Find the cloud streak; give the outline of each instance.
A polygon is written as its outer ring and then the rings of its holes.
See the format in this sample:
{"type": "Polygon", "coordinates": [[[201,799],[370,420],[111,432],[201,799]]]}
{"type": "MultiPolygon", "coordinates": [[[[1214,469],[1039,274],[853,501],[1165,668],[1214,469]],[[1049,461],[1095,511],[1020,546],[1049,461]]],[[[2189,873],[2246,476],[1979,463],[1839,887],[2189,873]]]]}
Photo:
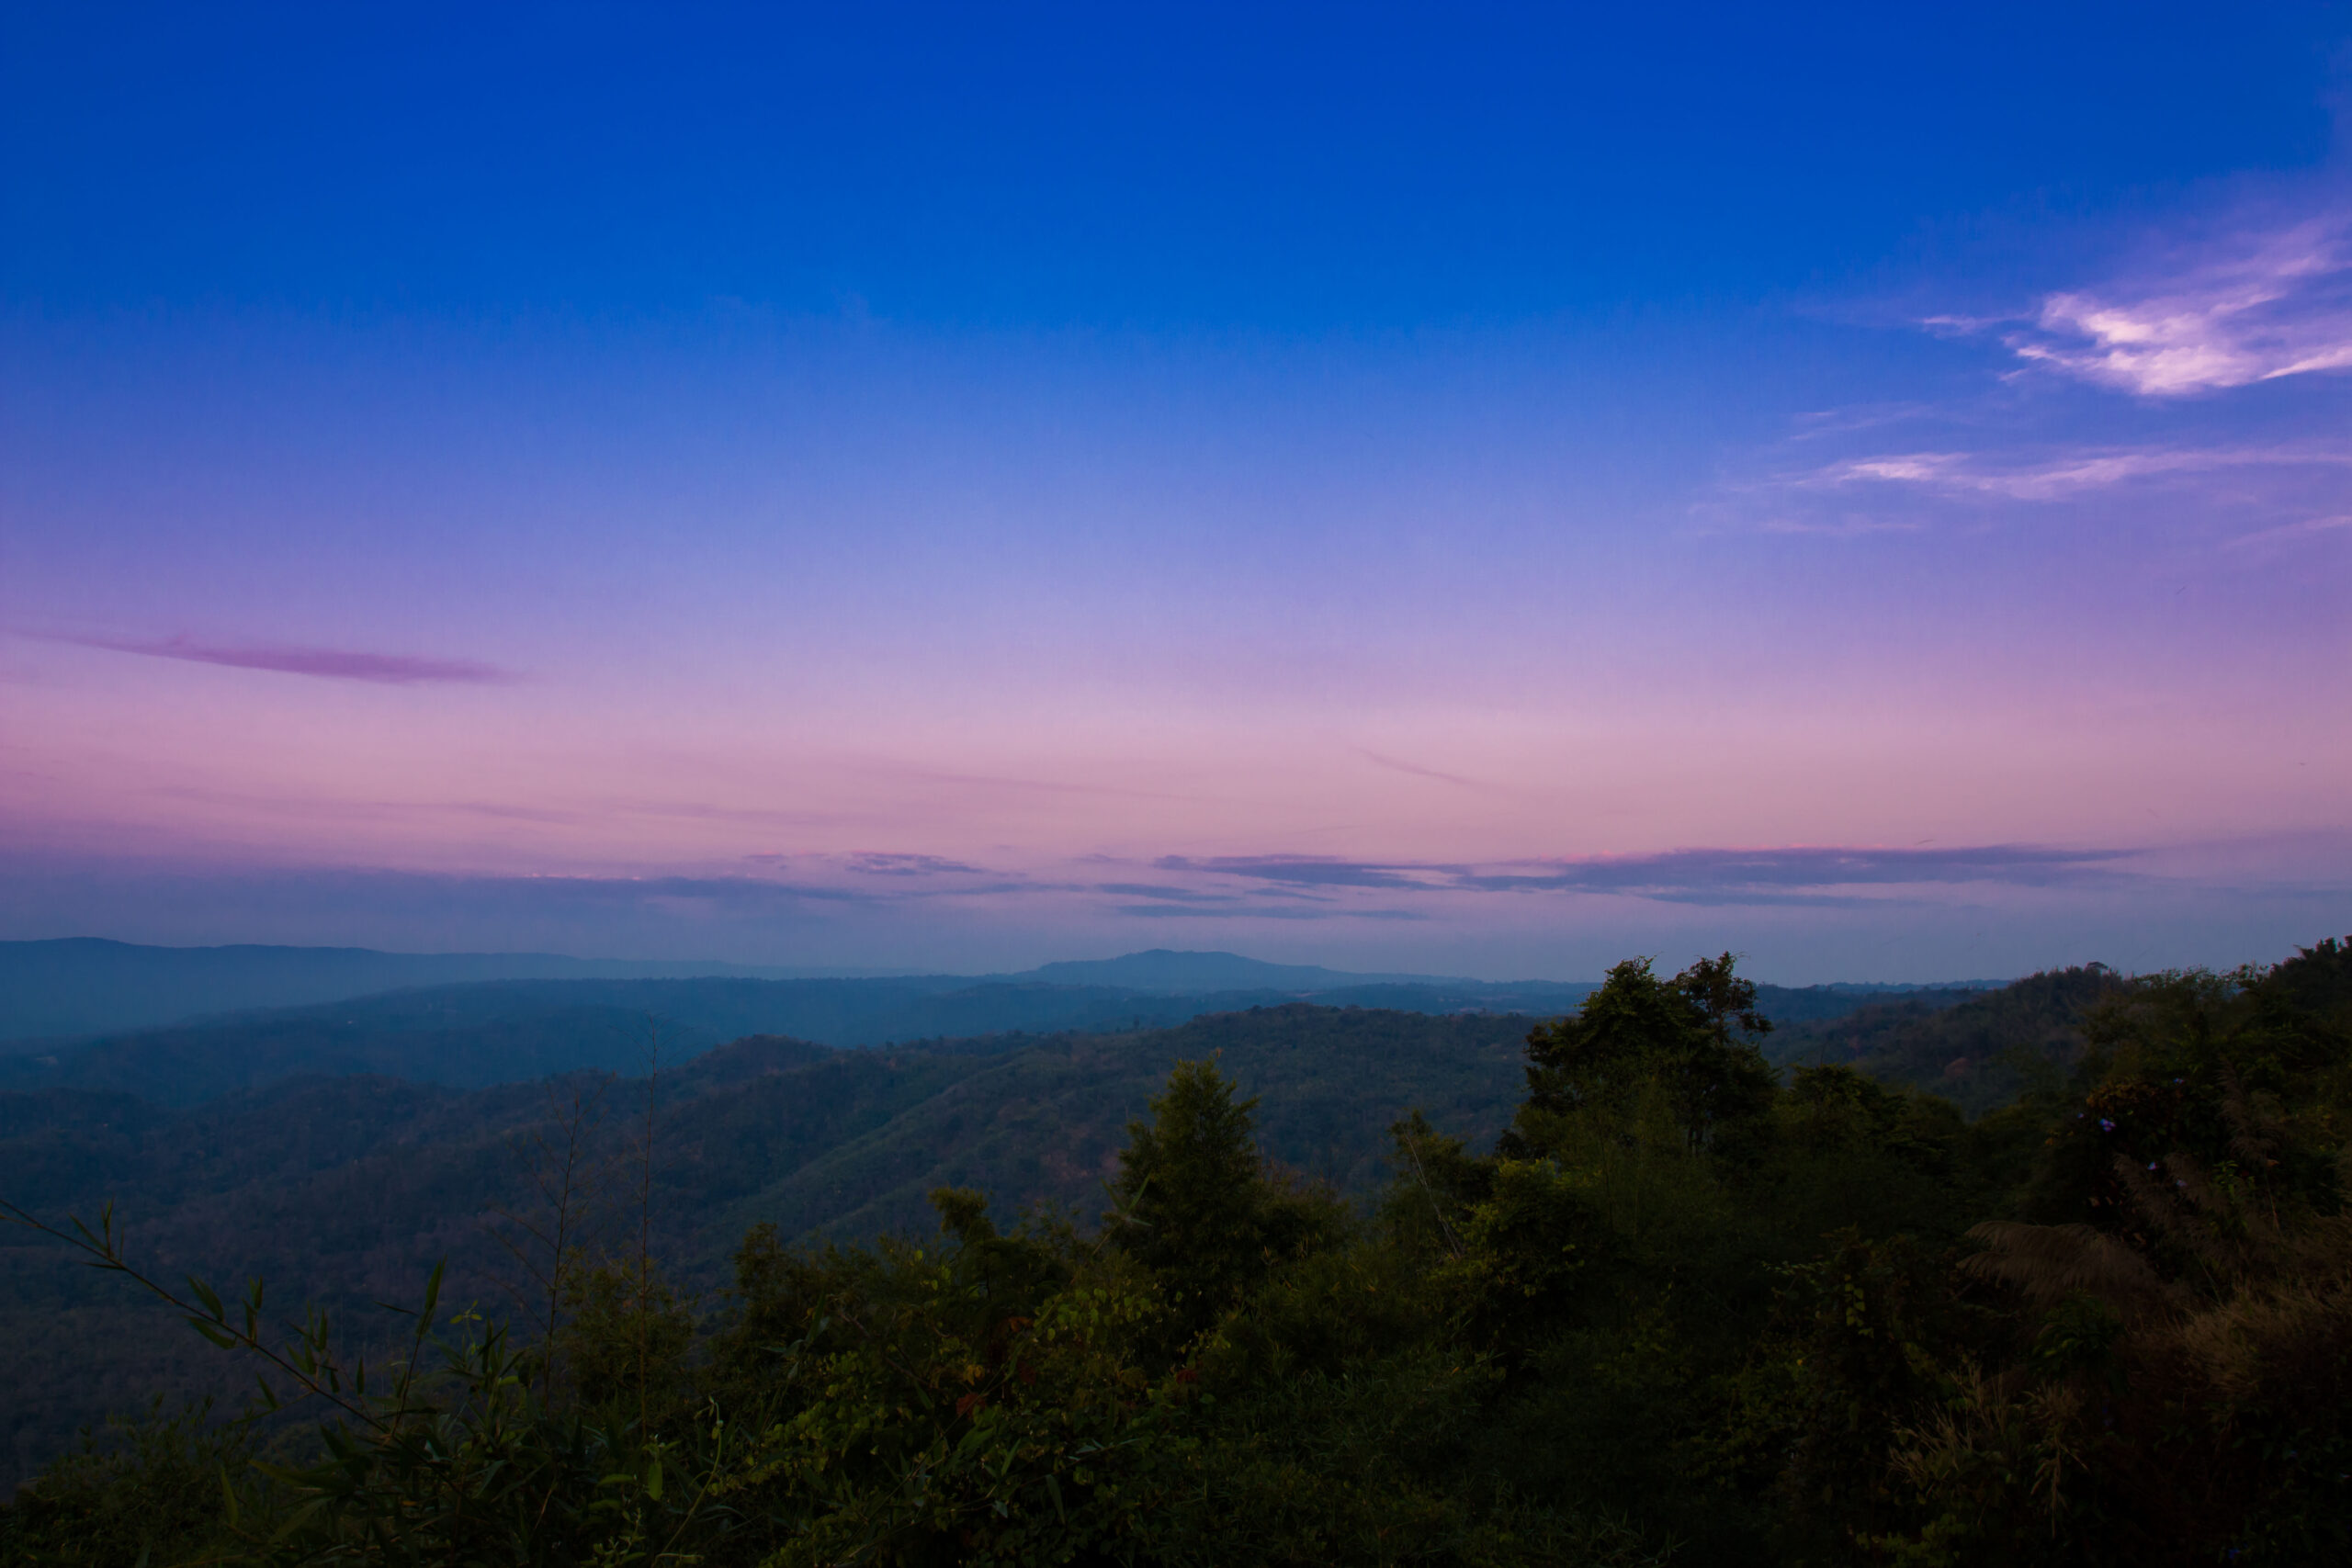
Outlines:
{"type": "Polygon", "coordinates": [[[2196,240],[2167,240],[2104,279],[2044,295],[2018,314],[1912,318],[1939,335],[1996,339],[2015,358],[1995,382],[1945,401],[1868,403],[1804,416],[1782,444],[1775,464],[1745,482],[1725,482],[1693,513],[1773,534],[1854,536],[1919,532],[1951,520],[1977,523],[2006,506],[2034,508],[2130,498],[2134,525],[2186,524],[2211,535],[2280,537],[2325,531],[2325,518],[2343,513],[2352,453],[2312,400],[2335,396],[2314,383],[2296,401],[2199,399],[2260,383],[2352,370],[2352,206],[2335,195],[2303,197],[2301,221],[2252,223],[2242,215],[2196,240]],[[2018,396],[2018,378],[2030,375],[2129,393],[2137,403],[2018,396]]]}
{"type": "Polygon", "coordinates": [[[1838,489],[1861,485],[1888,484],[2026,502],[2054,502],[2143,480],[2161,480],[2228,469],[2258,468],[2338,468],[2352,467],[2352,449],[2301,446],[2277,446],[2086,448],[2054,457],[2009,458],[1954,451],[1920,451],[1859,457],[1834,462],[1788,482],[1800,489],[1838,489]]]}
{"type": "Polygon", "coordinates": [[[1095,886],[1096,891],[1125,897],[1148,898],[1207,906],[1231,906],[1238,901],[1237,895],[1223,893],[1209,893],[1169,884],[1103,883],[1095,886]]]}
{"type": "Polygon", "coordinates": [[[1462,874],[1468,868],[1376,864],[1328,857],[1298,856],[1219,857],[1198,859],[1170,855],[1153,862],[1156,870],[1200,872],[1300,887],[1424,888],[1443,885],[1429,882],[1424,873],[1462,874]]]}
{"type": "Polygon", "coordinates": [[[1998,844],[1933,849],[1817,846],[1758,849],[1707,848],[1529,865],[1464,876],[1461,885],[1489,890],[1560,890],[1630,892],[1645,896],[1938,884],[1985,883],[2038,887],[2116,880],[2109,864],[2140,852],[2130,849],[2075,850],[1998,844]]]}
{"type": "Polygon", "coordinates": [[[1190,904],[1148,904],[1115,907],[1116,914],[1142,918],[1212,918],[1303,920],[1344,919],[1369,919],[1393,921],[1426,920],[1431,917],[1421,911],[1380,908],[1331,908],[1289,904],[1262,904],[1227,908],[1214,908],[1190,904]]]}
{"type": "MultiPolygon", "coordinates": [[[[2025,326],[2004,334],[2005,344],[2023,361],[2085,381],[2149,398],[2179,398],[2301,375],[2352,369],[2352,219],[2333,213],[2242,242],[2231,253],[2165,276],[2120,280],[2095,288],[2045,295],[2025,326]]],[[[1927,325],[1966,332],[1992,323],[1939,316],[1927,325]]]]}
{"type": "Polygon", "coordinates": [[[2229,541],[2229,548],[2241,548],[2278,543],[2352,529],[2352,513],[2308,518],[2296,522],[2263,529],[2229,541]]]}
{"type": "Polygon", "coordinates": [[[222,645],[199,643],[183,635],[153,641],[76,637],[56,638],[84,646],[141,656],[306,676],[386,684],[458,683],[505,683],[516,679],[513,673],[487,663],[375,652],[283,645],[222,645]]]}
{"type": "Polygon", "coordinates": [[[1360,749],[1360,754],[1377,766],[1402,773],[1474,789],[1489,789],[1495,786],[1477,780],[1434,769],[1381,754],[1369,750],[1360,749]]]}
{"type": "Polygon", "coordinates": [[[1700,904],[1822,904],[1852,902],[1856,895],[1827,890],[1975,883],[2034,888],[2114,885],[2125,878],[2112,864],[2139,853],[2132,849],[2074,850],[1997,844],[1949,848],[1813,846],[1760,849],[1703,848],[1634,856],[1523,860],[1490,864],[1358,861],[1325,856],[1161,857],[1156,868],[1278,888],[1290,895],[1310,888],[1325,894],[1356,889],[1427,894],[1586,893],[1700,904]]]}
{"type": "Polygon", "coordinates": [[[930,854],[901,852],[864,852],[851,854],[842,862],[847,870],[860,874],[907,877],[939,875],[984,875],[998,874],[962,862],[930,854]]]}

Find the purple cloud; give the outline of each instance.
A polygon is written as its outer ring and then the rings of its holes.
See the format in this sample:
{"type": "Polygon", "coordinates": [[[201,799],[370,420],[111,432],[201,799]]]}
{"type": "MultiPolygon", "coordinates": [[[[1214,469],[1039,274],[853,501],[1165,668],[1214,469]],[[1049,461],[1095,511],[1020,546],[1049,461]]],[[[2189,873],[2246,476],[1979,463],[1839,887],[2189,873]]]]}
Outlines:
{"type": "Polygon", "coordinates": [[[1237,908],[1204,907],[1185,903],[1117,906],[1114,912],[1132,917],[1166,918],[1263,919],[1295,920],[1351,919],[1420,920],[1430,918],[1422,912],[1390,908],[1356,908],[1291,905],[1252,905],[1237,908]]]}
{"type": "Polygon", "coordinates": [[[1770,889],[1984,882],[2038,886],[2113,878],[2103,866],[2139,852],[2130,850],[2069,851],[2013,844],[1928,849],[1808,846],[1764,850],[1696,849],[1647,855],[1557,863],[1540,871],[1511,868],[1458,877],[1453,886],[1482,890],[1570,890],[1633,893],[1650,897],[1711,897],[1770,889]]]}
{"type": "Polygon", "coordinates": [[[492,665],[468,660],[439,660],[403,655],[277,645],[229,646],[199,644],[183,635],[158,641],[134,641],[81,637],[61,639],[114,651],[188,661],[318,677],[391,684],[453,683],[502,683],[514,679],[512,673],[492,665]]]}
{"type": "Polygon", "coordinates": [[[1426,888],[1436,885],[1408,873],[1439,870],[1459,872],[1465,868],[1356,863],[1330,857],[1277,856],[1191,858],[1167,855],[1152,863],[1156,869],[1210,873],[1297,886],[1345,886],[1391,888],[1426,888]]]}
{"type": "Polygon", "coordinates": [[[1238,901],[1234,895],[1205,893],[1165,884],[1103,883],[1095,885],[1094,891],[1133,897],[1142,897],[1194,904],[1231,905],[1238,901]]]}
{"type": "Polygon", "coordinates": [[[871,875],[907,876],[944,874],[991,875],[983,868],[939,856],[920,853],[867,852],[849,854],[842,863],[850,872],[871,875]]]}
{"type": "Polygon", "coordinates": [[[1377,766],[1404,773],[1476,789],[1494,787],[1479,781],[1393,758],[1367,750],[1360,750],[1360,754],[1377,766]]]}
{"type": "Polygon", "coordinates": [[[1669,902],[1709,904],[1801,904],[1846,902],[1846,898],[1805,890],[1868,886],[1983,883],[2040,887],[2112,883],[2118,875],[2108,864],[2138,853],[2132,850],[2062,850],[2013,844],[1933,849],[1811,846],[1773,849],[1696,849],[1635,856],[1513,862],[1485,867],[1430,863],[1369,863],[1313,856],[1164,857],[1154,863],[1162,870],[1200,873],[1291,888],[1365,888],[1437,893],[1580,892],[1625,895],[1669,902]]]}

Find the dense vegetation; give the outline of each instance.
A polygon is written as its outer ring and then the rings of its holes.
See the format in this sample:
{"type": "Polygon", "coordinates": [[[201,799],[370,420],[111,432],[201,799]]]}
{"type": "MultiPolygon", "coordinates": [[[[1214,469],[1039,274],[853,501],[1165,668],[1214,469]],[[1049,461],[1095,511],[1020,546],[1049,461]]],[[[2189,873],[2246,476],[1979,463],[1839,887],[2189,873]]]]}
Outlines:
{"type": "MultiPolygon", "coordinates": [[[[1777,1072],[1755,992],[1723,958],[1667,976],[1628,962],[1572,1016],[1529,1033],[1519,1107],[1491,1154],[1417,1112],[1394,1122],[1386,1186],[1368,1211],[1266,1156],[1232,1051],[1177,1064],[1113,1156],[1099,1224],[1046,1206],[1005,1224],[968,1183],[936,1187],[936,1238],[808,1244],[756,1225],[733,1248],[731,1292],[698,1301],[662,1267],[651,1159],[593,1248],[525,1239],[539,1289],[500,1327],[424,1299],[364,1382],[343,1329],[153,1279],[211,1338],[262,1363],[274,1394],[321,1418],[217,1421],[165,1409],[53,1465],[0,1516],[0,1546],[22,1559],[94,1562],[2311,1562],[2352,1555],[2352,1225],[2343,1208],[2352,1091],[2352,948],[2328,942],[2269,970],[2098,979],[2064,1052],[2017,1051],[2019,1098],[1972,1122],[1949,1101],[1828,1060],[1777,1072]]],[[[103,1226],[83,1244],[103,1265],[139,1264],[140,1251],[103,1226]]],[[[772,1077],[749,1062],[727,1070],[736,1094],[772,1077]]]]}
{"type": "MultiPolygon", "coordinates": [[[[1922,989],[1871,1001],[1850,1010],[1808,1020],[1776,1032],[1768,1043],[1768,1056],[1781,1066],[1845,1064],[1883,1081],[1928,1089],[1975,1116],[2005,1105],[2071,1065],[2081,1044],[2078,1026],[2088,1009],[2121,986],[2115,973],[2097,964],[2036,975],[2007,987],[1975,993],[1922,989]]],[[[1776,1022],[1792,1021],[1775,1010],[1776,1022]]]]}
{"type": "MultiPolygon", "coordinates": [[[[541,1204],[534,1177],[581,1126],[574,1184],[598,1192],[597,1219],[637,1194],[633,1171],[649,1089],[658,1111],[646,1207],[653,1245],[682,1290],[721,1289],[744,1231],[763,1220],[789,1238],[925,1232],[936,1224],[924,1193],[943,1184],[985,1188],[1006,1213],[1039,1202],[1099,1205],[1101,1179],[1114,1171],[1124,1128],[1180,1059],[1213,1057],[1266,1100],[1257,1135],[1270,1155],[1354,1194],[1377,1189],[1386,1127],[1403,1105],[1422,1105],[1444,1131],[1487,1142],[1510,1118],[1526,1020],[1292,1006],[1203,1018],[1177,1029],[1107,1035],[1002,1036],[882,1051],[841,1051],[755,1036],[627,1080],[592,1073],[462,1091],[368,1076],[311,1077],[171,1111],[120,1093],[57,1089],[0,1095],[0,1193],[53,1219],[114,1202],[133,1248],[161,1269],[265,1277],[289,1300],[314,1298],[356,1326],[379,1317],[371,1303],[403,1298],[435,1260],[447,1258],[448,1299],[486,1311],[509,1310],[518,1263],[499,1241],[541,1204]]],[[[233,1399],[243,1377],[153,1329],[138,1303],[28,1233],[0,1227],[0,1487],[11,1485],[70,1445],[77,1427],[155,1393],[233,1399]]]]}
{"type": "MultiPolygon", "coordinates": [[[[514,1145],[531,1140],[556,1100],[602,1073],[633,1075],[594,1094],[597,1158],[615,1156],[656,1059],[662,1108],[652,1223],[664,1258],[687,1288],[718,1287],[732,1247],[752,1222],[851,1238],[929,1224],[923,1193],[941,1183],[980,1185],[1008,1212],[1041,1201],[1092,1202],[1121,1134],[1174,1061],[1224,1051],[1239,1080],[1268,1098],[1260,1136],[1276,1156],[1360,1198],[1382,1180],[1385,1129],[1401,1105],[1424,1105],[1439,1127],[1486,1145],[1510,1118],[1524,1020],[1482,1016],[1510,1001],[1560,1011],[1590,985],[1410,984],[1213,954],[1154,953],[1095,964],[1049,965],[1033,981],[977,984],[953,977],[771,982],[741,979],[505,981],[427,987],[146,1030],[0,1059],[0,1190],[52,1216],[117,1201],[144,1255],[174,1268],[265,1275],[285,1292],[346,1310],[401,1293],[435,1258],[447,1258],[453,1300],[493,1306],[503,1299],[513,1262],[493,1237],[530,1185],[514,1145]],[[1322,1004],[1182,988],[1239,980],[1318,987],[1322,1004]],[[845,1055],[805,1044],[918,1034],[878,1054],[845,1055]],[[787,1027],[795,1042],[756,1038],[787,1027]]],[[[236,1380],[140,1330],[131,1304],[62,1258],[0,1237],[0,1489],[47,1463],[85,1424],[159,1391],[176,1398],[232,1392],[236,1380]]],[[[1864,1005],[1873,987],[1763,988],[1777,1018],[1821,1019],[1864,1005]]],[[[128,950],[178,964],[208,953],[128,950]]]]}

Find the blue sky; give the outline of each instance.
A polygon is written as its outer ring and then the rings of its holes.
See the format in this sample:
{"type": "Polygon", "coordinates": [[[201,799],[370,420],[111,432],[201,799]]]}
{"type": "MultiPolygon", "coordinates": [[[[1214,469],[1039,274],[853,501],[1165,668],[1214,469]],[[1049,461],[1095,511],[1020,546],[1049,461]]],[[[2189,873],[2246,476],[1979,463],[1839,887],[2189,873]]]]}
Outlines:
{"type": "Polygon", "coordinates": [[[2344,6],[1905,8],[1082,10],[8,8],[0,62],[0,935],[528,947],[788,963],[1008,964],[1175,942],[1378,967],[1586,976],[1626,951],[1743,948],[1777,978],[1990,974],[2061,961],[2233,962],[2352,922],[2352,719],[2340,691],[2352,562],[2352,243],[2344,6]]]}
{"type": "Polygon", "coordinates": [[[2127,217],[2201,180],[2310,167],[2334,145],[2339,6],[1979,6],[1900,7],[13,7],[7,85],[11,298],[56,312],[232,305],[328,311],[629,318],[739,300],[797,313],[864,308],[893,320],[971,327],[1341,333],[1528,321],[1588,310],[1675,314],[1872,280],[1892,264],[1991,244],[2010,266],[2060,268],[2098,234],[2051,234],[2052,224],[2127,217]]]}

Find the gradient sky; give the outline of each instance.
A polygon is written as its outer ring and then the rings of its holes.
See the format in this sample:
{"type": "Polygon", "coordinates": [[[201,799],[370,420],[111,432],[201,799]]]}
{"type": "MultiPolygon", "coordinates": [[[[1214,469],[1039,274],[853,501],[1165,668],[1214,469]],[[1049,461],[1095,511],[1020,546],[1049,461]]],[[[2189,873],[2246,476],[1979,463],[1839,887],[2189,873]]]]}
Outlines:
{"type": "Polygon", "coordinates": [[[978,969],[1171,945],[1372,968],[1586,978],[1626,953],[1738,950],[1780,981],[1989,976],[2094,958],[2132,968],[2274,958],[2352,919],[2352,19],[2341,5],[1894,7],[4,7],[0,76],[0,936],[308,942],[978,969]]]}

